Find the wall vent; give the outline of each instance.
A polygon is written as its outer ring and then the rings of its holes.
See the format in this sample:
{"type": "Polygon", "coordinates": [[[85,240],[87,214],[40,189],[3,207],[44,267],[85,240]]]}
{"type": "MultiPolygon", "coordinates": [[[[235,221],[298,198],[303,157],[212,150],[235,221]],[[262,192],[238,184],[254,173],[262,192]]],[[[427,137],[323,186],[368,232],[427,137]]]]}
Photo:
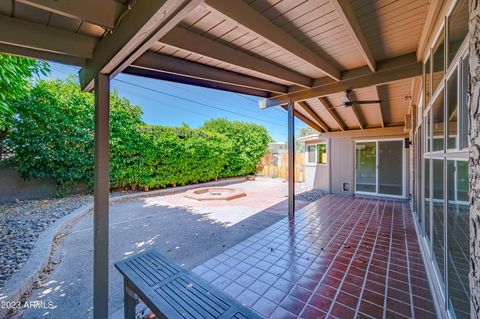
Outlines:
{"type": "Polygon", "coordinates": [[[348,182],[342,182],[342,191],[345,192],[351,192],[351,190],[350,183],[348,182]]]}

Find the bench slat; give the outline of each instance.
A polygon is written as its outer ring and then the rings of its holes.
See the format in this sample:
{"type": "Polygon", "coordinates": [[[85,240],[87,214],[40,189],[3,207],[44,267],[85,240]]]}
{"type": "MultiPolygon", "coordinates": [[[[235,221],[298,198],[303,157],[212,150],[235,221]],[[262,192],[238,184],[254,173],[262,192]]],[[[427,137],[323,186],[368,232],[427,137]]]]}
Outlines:
{"type": "Polygon", "coordinates": [[[126,283],[159,318],[212,319],[222,318],[230,319],[255,319],[261,317],[224,292],[218,289],[198,276],[184,269],[173,261],[153,250],[150,250],[117,263],[115,265],[125,278],[126,283]]]}

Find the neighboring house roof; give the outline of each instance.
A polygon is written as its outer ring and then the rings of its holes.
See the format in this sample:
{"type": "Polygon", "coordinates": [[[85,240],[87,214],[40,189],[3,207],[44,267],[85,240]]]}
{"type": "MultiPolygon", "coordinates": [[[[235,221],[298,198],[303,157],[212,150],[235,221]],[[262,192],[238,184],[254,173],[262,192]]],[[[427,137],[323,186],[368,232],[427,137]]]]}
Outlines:
{"type": "Polygon", "coordinates": [[[297,137],[297,141],[304,142],[306,142],[319,139],[322,136],[319,134],[313,134],[305,136],[298,138],[297,137]]]}

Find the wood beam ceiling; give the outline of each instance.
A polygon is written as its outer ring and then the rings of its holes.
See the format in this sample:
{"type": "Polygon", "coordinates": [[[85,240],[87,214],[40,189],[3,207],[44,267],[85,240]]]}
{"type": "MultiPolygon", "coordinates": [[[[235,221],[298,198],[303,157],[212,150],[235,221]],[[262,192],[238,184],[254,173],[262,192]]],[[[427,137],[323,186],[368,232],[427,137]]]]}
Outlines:
{"type": "Polygon", "coordinates": [[[51,27],[9,17],[0,15],[0,44],[25,48],[80,58],[91,58],[94,49],[97,42],[96,38],[51,27]]]}
{"type": "Polygon", "coordinates": [[[109,29],[113,29],[118,18],[127,8],[126,6],[114,0],[80,0],[29,0],[16,0],[18,2],[52,12],[61,15],[86,21],[109,29]]]}
{"type": "Polygon", "coordinates": [[[300,101],[302,102],[298,102],[298,105],[313,118],[318,125],[326,132],[330,132],[331,130],[330,128],[320,117],[310,106],[306,101],[300,101]]]}
{"type": "MultiPolygon", "coordinates": [[[[131,67],[144,69],[157,72],[166,73],[214,82],[243,87],[269,92],[284,93],[288,91],[288,87],[253,77],[191,61],[149,51],[145,53],[138,59],[132,63],[131,67]]],[[[146,74],[153,75],[150,73],[143,73],[146,74]]]]}
{"type": "Polygon", "coordinates": [[[326,97],[320,97],[319,100],[325,109],[330,115],[337,124],[342,131],[345,131],[347,128],[344,122],[338,114],[334,109],[332,105],[326,97]]]}
{"type": "Polygon", "coordinates": [[[87,65],[80,70],[80,83],[83,90],[93,90],[93,78],[99,73],[106,74],[112,77],[121,72],[162,37],[173,28],[197,6],[204,0],[150,0],[148,1],[136,1],[129,11],[117,25],[114,32],[106,34],[100,41],[96,47],[92,58],[87,61],[87,65]]]}
{"type": "Polygon", "coordinates": [[[243,1],[207,0],[206,4],[213,10],[231,19],[253,33],[271,43],[289,52],[299,58],[312,65],[330,77],[336,80],[340,80],[340,71],[334,67],[322,57],[308,48],[291,36],[260,13],[243,1]]]}
{"type": "Polygon", "coordinates": [[[295,92],[288,94],[277,96],[264,100],[260,101],[260,106],[264,108],[287,104],[290,98],[297,102],[312,98],[325,96],[348,90],[389,83],[412,77],[418,76],[422,74],[422,64],[416,60],[416,55],[413,53],[383,61],[377,62],[377,72],[373,73],[369,70],[365,70],[365,67],[360,68],[345,72],[341,81],[326,84],[295,92]]]}
{"type": "Polygon", "coordinates": [[[331,0],[330,2],[333,6],[335,10],[338,14],[343,24],[349,33],[351,37],[371,71],[375,72],[376,68],[376,64],[374,56],[369,47],[365,37],[359,24],[357,20],[353,9],[351,5],[349,0],[331,0]]]}
{"type": "Polygon", "coordinates": [[[180,27],[176,27],[161,39],[161,42],[177,48],[196,53],[207,57],[243,68],[256,71],[273,77],[283,81],[290,82],[301,86],[305,88],[311,87],[312,80],[308,77],[253,56],[236,49],[212,40],[206,37],[180,27]]]}

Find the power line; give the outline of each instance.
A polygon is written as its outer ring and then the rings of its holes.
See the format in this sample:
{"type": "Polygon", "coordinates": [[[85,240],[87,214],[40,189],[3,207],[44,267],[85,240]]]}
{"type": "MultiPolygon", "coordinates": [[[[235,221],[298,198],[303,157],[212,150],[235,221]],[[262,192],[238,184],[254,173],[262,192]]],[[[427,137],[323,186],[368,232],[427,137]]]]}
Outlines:
{"type": "Polygon", "coordinates": [[[137,87],[154,92],[164,95],[179,99],[184,101],[200,105],[207,107],[225,112],[230,113],[259,121],[265,122],[270,124],[285,127],[287,126],[278,123],[251,116],[241,113],[229,110],[224,109],[220,107],[215,106],[201,102],[182,97],[172,94],[164,92],[151,88],[136,84],[126,81],[118,79],[114,79],[115,81],[127,84],[133,86],[137,87]]]}
{"type": "MultiPolygon", "coordinates": [[[[165,85],[178,89],[181,89],[192,93],[197,95],[206,97],[210,99],[214,99],[224,104],[230,105],[235,107],[239,107],[239,105],[235,105],[231,103],[226,102],[218,98],[210,96],[208,96],[199,92],[195,92],[194,90],[191,90],[184,86],[188,86],[186,85],[175,85],[171,84],[166,81],[161,81],[162,84],[165,85]]],[[[255,102],[255,103],[258,107],[258,101],[252,98],[250,98],[239,93],[229,92],[234,94],[251,102],[255,102]]],[[[279,110],[275,108],[273,108],[274,110],[279,111],[283,114],[284,112],[279,110]]]]}
{"type": "MultiPolygon", "coordinates": [[[[254,119],[268,123],[281,126],[286,127],[285,125],[275,122],[260,119],[252,116],[231,111],[219,107],[215,107],[227,112],[254,119]]],[[[206,95],[189,89],[182,86],[177,85],[173,85],[165,81],[161,81],[161,83],[168,86],[173,87],[178,89],[179,88],[191,93],[207,97],[206,95]]],[[[164,94],[166,93],[156,90],[143,86],[114,78],[113,80],[121,82],[157,92],[158,93],[164,94]]],[[[236,95],[249,101],[257,103],[259,101],[252,98],[239,93],[233,93],[236,95]]],[[[208,98],[212,98],[225,104],[231,105],[235,107],[239,107],[230,103],[227,103],[215,97],[208,96],[208,98]]],[[[272,109],[285,115],[285,112],[279,109],[275,108],[270,108],[272,109]]],[[[185,99],[175,95],[171,94],[178,98],[185,99]]],[[[196,103],[201,104],[197,101],[191,103],[196,103]]],[[[215,106],[210,106],[213,107],[215,106]]]]}
{"type": "MultiPolygon", "coordinates": [[[[158,90],[133,83],[115,78],[112,80],[119,82],[132,86],[141,88],[161,94],[165,95],[179,99],[189,102],[216,109],[225,112],[230,113],[260,121],[279,126],[286,128],[287,126],[279,123],[273,122],[244,114],[228,110],[215,106],[200,102],[185,98],[172,94],[163,92],[158,90]]],[[[179,108],[200,115],[211,117],[211,115],[197,112],[190,109],[175,105],[170,104],[163,101],[158,101],[164,104],[173,108],[179,108]]],[[[257,102],[256,100],[247,97],[237,93],[235,94],[250,101],[257,102]]],[[[200,93],[196,93],[191,90],[181,87],[183,89],[187,91],[201,95],[200,93]]],[[[162,83],[177,88],[177,86],[170,84],[164,82],[166,81],[162,81],[162,83]]],[[[283,115],[286,112],[275,108],[271,108],[277,111],[282,112],[283,115]]],[[[71,75],[64,69],[62,73],[67,75],[71,75]]],[[[297,127],[296,130],[300,130],[297,127]]]]}

